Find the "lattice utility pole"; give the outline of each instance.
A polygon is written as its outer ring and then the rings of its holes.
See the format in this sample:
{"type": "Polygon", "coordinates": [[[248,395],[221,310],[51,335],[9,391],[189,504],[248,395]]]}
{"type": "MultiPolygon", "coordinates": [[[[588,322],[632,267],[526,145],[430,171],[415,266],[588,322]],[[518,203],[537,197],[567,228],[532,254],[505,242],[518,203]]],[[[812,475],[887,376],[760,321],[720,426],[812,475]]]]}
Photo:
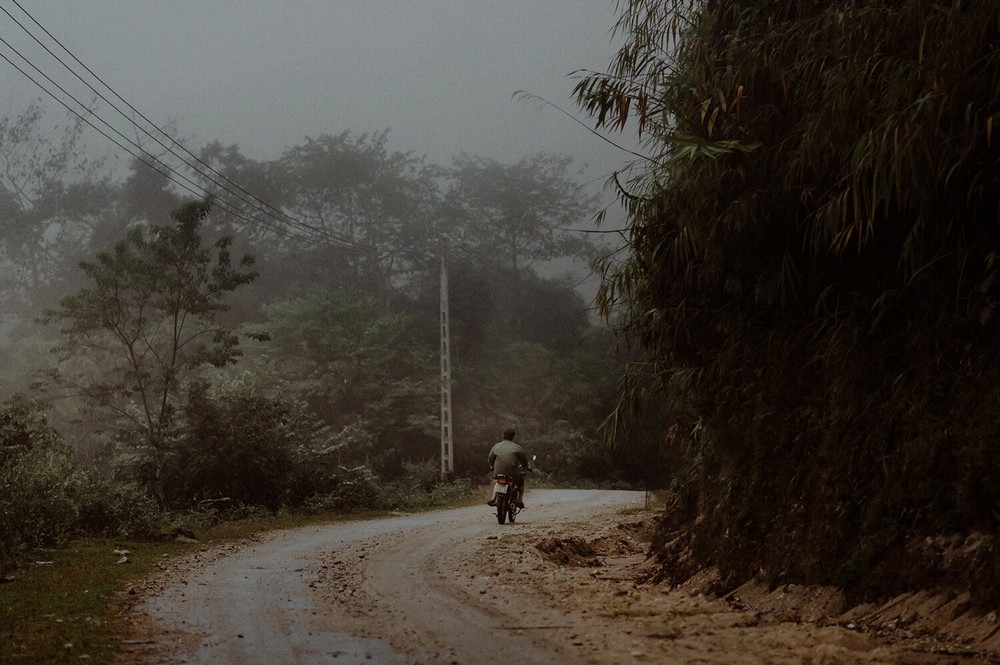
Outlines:
{"type": "Polygon", "coordinates": [[[447,260],[447,248],[442,245],[441,258],[440,314],[441,332],[440,338],[441,372],[441,477],[444,481],[454,469],[452,429],[450,352],[449,339],[449,310],[447,260]]]}

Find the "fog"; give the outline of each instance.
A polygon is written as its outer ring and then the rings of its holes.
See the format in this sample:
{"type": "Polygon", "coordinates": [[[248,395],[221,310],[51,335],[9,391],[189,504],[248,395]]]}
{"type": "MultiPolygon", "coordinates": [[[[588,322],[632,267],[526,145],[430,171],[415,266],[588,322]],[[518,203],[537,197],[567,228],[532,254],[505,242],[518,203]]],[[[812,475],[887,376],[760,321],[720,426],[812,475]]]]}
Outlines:
{"type": "Polygon", "coordinates": [[[481,477],[487,453],[505,426],[514,426],[560,482],[637,482],[651,467],[631,453],[612,456],[597,432],[616,396],[612,334],[594,316],[595,262],[623,241],[608,221],[606,236],[589,232],[605,180],[631,156],[592,133],[572,102],[575,70],[604,70],[614,55],[615,0],[422,1],[105,0],[11,0],[0,9],[0,246],[0,423],[17,421],[44,454],[4,455],[0,486],[25,489],[0,493],[0,516],[19,516],[14,529],[0,523],[0,577],[7,554],[49,544],[64,533],[154,535],[166,514],[204,511],[236,517],[241,510],[394,510],[428,507],[469,494],[469,482],[439,484],[443,479],[481,477]],[[216,142],[199,166],[155,132],[162,127],[194,154],[216,142]],[[109,515],[102,523],[67,522],[90,514],[109,515]],[[455,443],[453,453],[441,453],[444,429],[455,443]],[[447,317],[442,316],[442,276],[447,276],[447,317]],[[41,513],[54,517],[42,526],[28,520],[41,513]],[[80,115],[70,125],[64,103],[80,115]]]}
{"type": "MultiPolygon", "coordinates": [[[[74,62],[41,32],[37,21],[116,92],[155,123],[170,126],[185,145],[197,147],[211,141],[238,145],[243,153],[255,159],[269,159],[305,138],[349,130],[356,134],[390,128],[391,148],[426,155],[430,162],[445,164],[462,151],[508,162],[542,150],[570,156],[585,170],[583,179],[599,185],[628,156],[591,134],[586,127],[549,105],[512,99],[517,90],[536,95],[582,120],[570,98],[576,69],[605,69],[613,54],[614,0],[471,2],[466,0],[358,1],[335,0],[282,2],[259,0],[41,0],[10,7],[0,17],[3,53],[27,69],[17,52],[82,100],[90,101],[94,94],[27,35],[11,16],[40,36],[64,61],[74,62]]],[[[6,62],[0,61],[0,111],[13,115],[34,99],[58,113],[66,111],[6,62]]],[[[129,157],[91,130],[95,145],[125,161],[129,157]]],[[[127,128],[128,124],[98,101],[94,108],[105,120],[127,128]]]]}

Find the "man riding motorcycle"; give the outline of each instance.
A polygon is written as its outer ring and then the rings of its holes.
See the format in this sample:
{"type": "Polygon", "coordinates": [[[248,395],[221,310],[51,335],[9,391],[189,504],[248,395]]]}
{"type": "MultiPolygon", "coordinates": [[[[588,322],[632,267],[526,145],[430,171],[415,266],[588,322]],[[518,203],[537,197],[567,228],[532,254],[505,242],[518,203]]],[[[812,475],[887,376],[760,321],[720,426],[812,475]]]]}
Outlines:
{"type": "MultiPolygon", "coordinates": [[[[489,454],[489,462],[495,476],[501,474],[511,479],[517,484],[518,494],[514,504],[519,508],[524,508],[523,500],[525,471],[530,470],[529,461],[523,449],[513,441],[516,433],[514,429],[508,427],[503,433],[503,439],[493,446],[489,454]]],[[[487,503],[491,506],[495,506],[497,497],[493,496],[487,503]]]]}

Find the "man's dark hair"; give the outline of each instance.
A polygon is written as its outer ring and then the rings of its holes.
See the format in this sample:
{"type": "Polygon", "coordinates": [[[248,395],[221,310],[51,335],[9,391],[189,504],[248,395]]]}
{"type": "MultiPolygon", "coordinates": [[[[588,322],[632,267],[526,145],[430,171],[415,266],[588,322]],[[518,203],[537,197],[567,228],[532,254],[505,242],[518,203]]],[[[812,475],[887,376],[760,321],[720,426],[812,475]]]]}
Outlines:
{"type": "Polygon", "coordinates": [[[506,428],[503,433],[503,438],[509,440],[513,440],[516,434],[515,430],[511,428],[506,428]]]}

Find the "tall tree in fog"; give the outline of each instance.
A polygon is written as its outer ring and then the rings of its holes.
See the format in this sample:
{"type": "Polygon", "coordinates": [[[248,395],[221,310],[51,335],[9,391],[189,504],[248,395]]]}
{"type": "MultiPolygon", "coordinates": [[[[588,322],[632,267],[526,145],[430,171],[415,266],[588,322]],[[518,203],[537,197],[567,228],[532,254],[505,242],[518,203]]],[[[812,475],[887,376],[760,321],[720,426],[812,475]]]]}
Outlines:
{"type": "Polygon", "coordinates": [[[432,225],[438,194],[434,176],[437,171],[409,153],[391,152],[387,146],[388,131],[355,136],[347,132],[336,136],[324,135],[287,150],[275,166],[275,185],[281,188],[281,200],[288,212],[312,228],[328,247],[321,252],[330,286],[352,285],[382,294],[413,270],[426,266],[430,249],[435,247],[432,225]]]}
{"type": "Polygon", "coordinates": [[[594,250],[591,244],[572,228],[585,224],[598,208],[595,199],[584,195],[569,173],[570,158],[543,154],[538,154],[508,165],[491,159],[465,155],[456,158],[449,173],[450,188],[446,196],[446,224],[444,232],[455,250],[473,258],[495,283],[508,285],[508,298],[504,308],[515,331],[521,327],[516,313],[524,296],[523,271],[535,270],[540,262],[561,258],[590,259],[594,250]]]}
{"type": "Polygon", "coordinates": [[[221,366],[235,361],[239,354],[238,336],[216,319],[227,309],[226,296],[257,276],[250,268],[254,258],[245,255],[236,267],[231,262],[228,237],[218,240],[212,248],[203,247],[199,231],[210,211],[208,202],[192,202],[173,212],[174,226],[135,227],[109,252],[98,253],[94,261],[80,264],[90,285],[62,299],[58,309],[48,312],[49,319],[61,324],[66,343],[62,348],[62,372],[56,378],[77,389],[86,403],[112,414],[125,428],[140,434],[133,442],[149,460],[151,477],[158,477],[166,447],[164,436],[173,410],[173,402],[184,372],[205,364],[221,366]]]}
{"type": "Polygon", "coordinates": [[[136,158],[131,161],[130,172],[121,189],[121,206],[124,217],[131,222],[140,222],[157,225],[171,224],[171,211],[181,205],[182,199],[173,189],[171,180],[160,170],[155,169],[146,161],[136,158]]]}
{"type": "Polygon", "coordinates": [[[280,165],[272,161],[258,161],[245,156],[236,145],[223,146],[220,142],[211,142],[201,150],[197,159],[199,164],[198,182],[217,202],[212,218],[213,230],[233,235],[262,249],[268,248],[288,250],[288,243],[296,236],[293,228],[282,234],[288,220],[284,218],[280,203],[285,180],[280,165]]]}
{"type": "Polygon", "coordinates": [[[14,319],[28,319],[40,303],[54,304],[54,290],[67,279],[68,269],[81,259],[81,248],[88,246],[100,221],[110,216],[115,205],[114,187],[99,175],[102,165],[84,158],[80,149],[82,126],[80,122],[63,125],[50,122],[38,105],[30,105],[19,116],[0,118],[0,313],[0,328],[10,325],[14,319]]]}

